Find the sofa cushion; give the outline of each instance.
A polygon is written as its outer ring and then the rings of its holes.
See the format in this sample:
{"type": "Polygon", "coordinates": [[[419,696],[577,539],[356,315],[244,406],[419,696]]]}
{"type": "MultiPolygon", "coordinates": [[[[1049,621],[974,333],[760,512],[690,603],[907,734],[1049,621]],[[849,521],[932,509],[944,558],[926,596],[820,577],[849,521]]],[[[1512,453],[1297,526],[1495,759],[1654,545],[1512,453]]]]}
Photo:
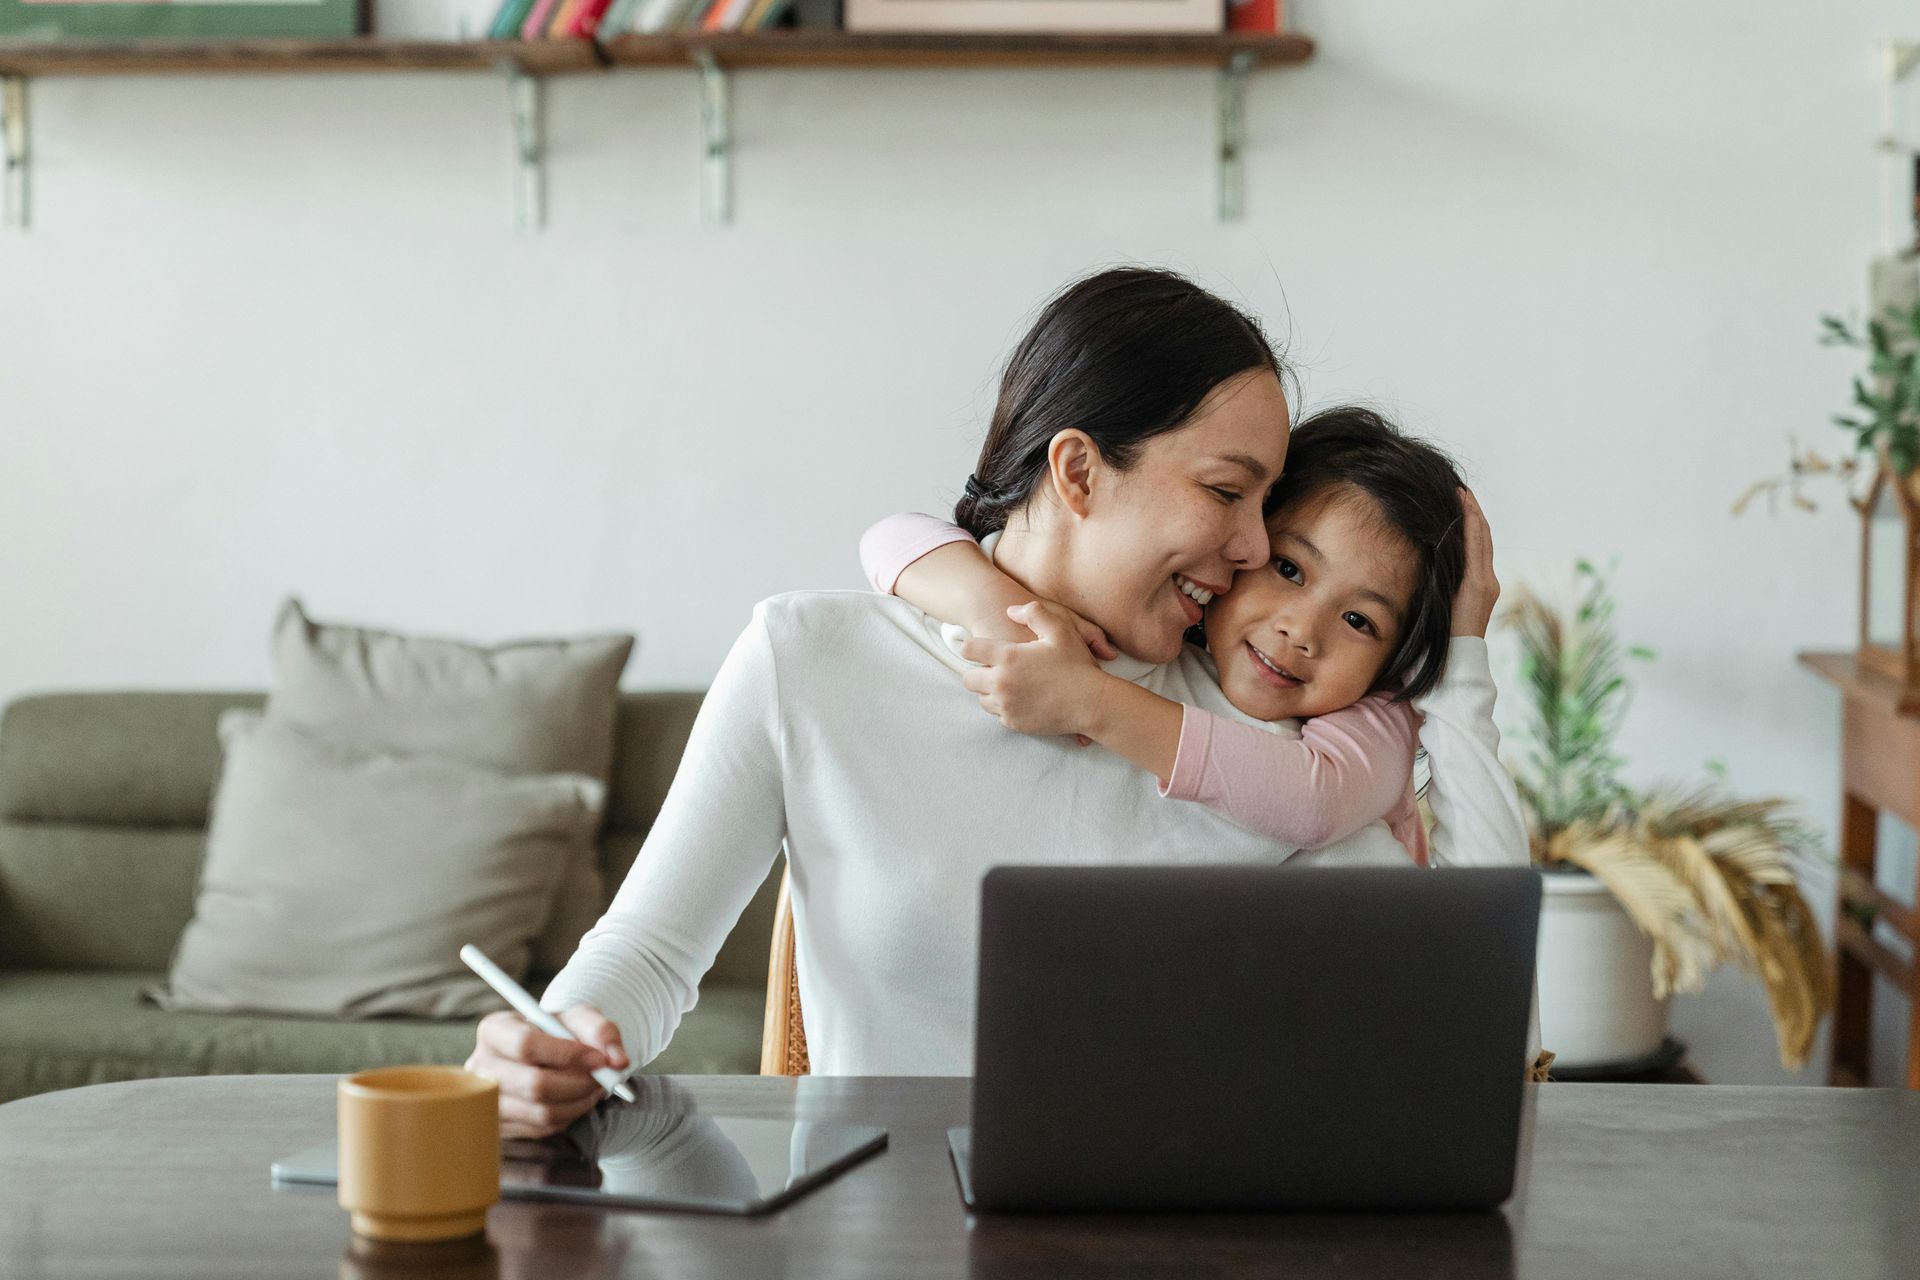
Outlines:
{"type": "MultiPolygon", "coordinates": [[[[614,752],[619,680],[635,642],[630,634],[520,641],[493,646],[312,621],[295,598],[283,604],[272,638],[274,682],[267,706],[271,715],[307,733],[397,753],[442,757],[508,774],[581,774],[607,784],[614,752]]],[[[535,966],[548,971],[562,966],[608,896],[592,850],[582,843],[565,869],[565,880],[535,953],[535,966]]]]}
{"type": "Polygon", "coordinates": [[[102,692],[33,695],[10,703],[0,721],[0,819],[21,822],[60,822],[139,827],[205,827],[220,759],[217,725],[221,714],[236,707],[258,709],[266,699],[260,693],[102,692]]]}
{"type": "MultiPolygon", "coordinates": [[[[164,976],[153,972],[0,972],[0,1102],[59,1088],[159,1076],[267,1073],[342,1073],[384,1065],[463,1062],[473,1047],[474,1022],[386,1019],[349,1022],[281,1016],[165,1013],[139,1002],[138,992],[164,976]]],[[[702,990],[699,1005],[685,1016],[670,1046],[644,1069],[657,1073],[751,1073],[757,1069],[763,1000],[758,989],[713,985],[702,990]]]]}
{"type": "Polygon", "coordinates": [[[154,994],[165,1009],[277,1011],[325,1016],[469,1016],[505,1006],[456,956],[462,943],[473,942],[510,973],[523,977],[565,867],[591,840],[605,792],[601,784],[580,774],[506,775],[441,758],[376,753],[298,731],[270,715],[235,710],[220,722],[227,758],[192,920],[182,935],[166,988],[154,994]]]}
{"type": "Polygon", "coordinates": [[[81,824],[0,822],[0,968],[164,969],[191,912],[206,835],[200,828],[139,828],[81,824]]]}
{"type": "Polygon", "coordinates": [[[631,634],[519,641],[492,646],[310,620],[296,598],[285,601],[273,633],[274,682],[268,703],[270,713],[305,731],[403,753],[446,756],[505,773],[580,773],[606,782],[612,760],[619,679],[635,642],[631,634]]]}

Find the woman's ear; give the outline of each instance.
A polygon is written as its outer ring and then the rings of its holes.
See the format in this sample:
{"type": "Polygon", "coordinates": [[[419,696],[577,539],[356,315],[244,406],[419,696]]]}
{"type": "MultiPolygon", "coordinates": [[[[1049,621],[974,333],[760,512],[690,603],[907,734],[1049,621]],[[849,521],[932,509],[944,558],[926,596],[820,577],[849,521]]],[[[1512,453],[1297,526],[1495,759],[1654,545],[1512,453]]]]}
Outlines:
{"type": "Polygon", "coordinates": [[[1049,442],[1047,454],[1049,490],[1073,516],[1084,519],[1089,513],[1091,497],[1098,475],[1103,468],[1103,460],[1096,442],[1084,432],[1077,429],[1065,429],[1055,434],[1049,442]]]}

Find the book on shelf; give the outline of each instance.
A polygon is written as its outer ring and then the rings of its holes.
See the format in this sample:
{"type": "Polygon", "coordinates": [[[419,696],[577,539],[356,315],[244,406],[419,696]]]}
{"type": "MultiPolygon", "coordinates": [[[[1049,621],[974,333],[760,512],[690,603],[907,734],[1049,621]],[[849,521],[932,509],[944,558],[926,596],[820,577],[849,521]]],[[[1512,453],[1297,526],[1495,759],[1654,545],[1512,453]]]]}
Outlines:
{"type": "MultiPolygon", "coordinates": [[[[806,19],[801,0],[500,0],[487,31],[487,39],[607,39],[624,34],[656,34],[672,30],[757,31],[779,24],[791,10],[800,26],[806,19]]],[[[839,0],[831,0],[824,6],[815,0],[812,12],[837,18],[839,0]]]]}
{"type": "Polygon", "coordinates": [[[592,39],[598,31],[612,0],[582,0],[569,22],[565,24],[562,34],[569,38],[592,39]]]}
{"type": "Polygon", "coordinates": [[[520,31],[520,39],[530,41],[539,40],[544,38],[560,0],[535,0],[520,31]]]}
{"type": "Polygon", "coordinates": [[[600,22],[598,34],[602,39],[625,33],[630,29],[631,12],[639,0],[613,0],[600,22]]]}
{"type": "Polygon", "coordinates": [[[842,0],[792,0],[796,28],[812,30],[840,30],[843,26],[842,0]]]}
{"type": "Polygon", "coordinates": [[[1019,33],[1220,33],[1226,26],[1225,0],[844,0],[844,28],[849,31],[1019,33]]]}
{"type": "Polygon", "coordinates": [[[731,29],[735,12],[746,0],[712,0],[701,17],[700,29],[709,32],[719,32],[731,29]]]}
{"type": "Polygon", "coordinates": [[[791,6],[793,0],[756,0],[743,29],[750,31],[761,31],[777,25],[791,6]]]}
{"type": "Polygon", "coordinates": [[[1284,0],[1227,0],[1227,30],[1246,34],[1272,34],[1284,31],[1284,0]]]}
{"type": "Polygon", "coordinates": [[[544,35],[549,40],[565,38],[575,19],[586,0],[561,0],[553,12],[544,35]]]}
{"type": "Polygon", "coordinates": [[[494,40],[509,40],[517,38],[536,0],[503,0],[496,13],[488,32],[488,38],[494,40]]]}

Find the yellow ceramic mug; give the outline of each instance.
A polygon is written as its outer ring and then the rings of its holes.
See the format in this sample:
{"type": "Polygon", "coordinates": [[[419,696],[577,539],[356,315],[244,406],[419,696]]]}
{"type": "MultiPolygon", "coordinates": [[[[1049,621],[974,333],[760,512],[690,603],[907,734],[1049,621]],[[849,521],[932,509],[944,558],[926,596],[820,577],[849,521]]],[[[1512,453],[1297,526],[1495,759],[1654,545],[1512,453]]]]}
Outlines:
{"type": "Polygon", "coordinates": [[[497,1083],[452,1066],[406,1066],[366,1071],[342,1078],[338,1084],[338,1201],[350,1214],[354,1232],[377,1240],[422,1241],[454,1239],[485,1231],[487,1209],[499,1200],[501,1159],[497,1083]]]}

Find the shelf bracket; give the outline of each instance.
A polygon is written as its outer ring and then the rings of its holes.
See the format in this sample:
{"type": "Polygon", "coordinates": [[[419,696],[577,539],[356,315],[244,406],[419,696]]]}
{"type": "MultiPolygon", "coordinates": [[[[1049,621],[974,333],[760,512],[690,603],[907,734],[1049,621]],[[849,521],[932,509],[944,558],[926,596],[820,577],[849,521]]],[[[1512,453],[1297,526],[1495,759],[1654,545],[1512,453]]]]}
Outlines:
{"type": "Polygon", "coordinates": [[[24,231],[29,225],[29,194],[30,160],[26,78],[18,75],[0,76],[0,133],[4,133],[4,226],[24,231]]]}
{"type": "Polygon", "coordinates": [[[1218,93],[1217,213],[1220,222],[1240,221],[1244,213],[1245,98],[1247,83],[1256,60],[1252,51],[1241,50],[1233,53],[1219,74],[1218,93]]]}
{"type": "Polygon", "coordinates": [[[545,222],[545,164],[543,94],[540,79],[525,72],[516,62],[504,61],[499,64],[507,79],[512,117],[516,164],[514,195],[514,227],[517,232],[529,233],[543,229],[545,222]]]}
{"type": "Polygon", "coordinates": [[[710,49],[695,49],[693,55],[701,75],[704,152],[702,184],[702,222],[708,228],[719,228],[730,224],[733,210],[732,185],[732,144],[730,86],[728,72],[720,66],[710,49]]]}

